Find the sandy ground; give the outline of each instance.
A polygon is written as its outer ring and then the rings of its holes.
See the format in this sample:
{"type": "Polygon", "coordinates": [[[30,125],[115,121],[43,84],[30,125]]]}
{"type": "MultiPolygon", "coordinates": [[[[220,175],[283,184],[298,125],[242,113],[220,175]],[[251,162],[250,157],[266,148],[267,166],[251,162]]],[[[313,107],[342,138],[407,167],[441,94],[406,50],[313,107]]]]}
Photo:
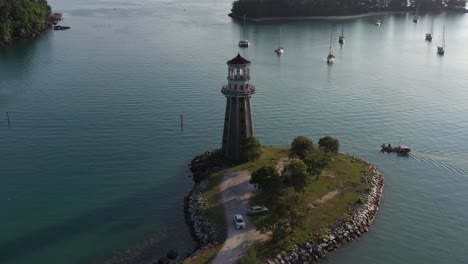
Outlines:
{"type": "Polygon", "coordinates": [[[222,264],[235,263],[247,251],[251,244],[257,241],[266,240],[268,236],[255,231],[253,217],[247,216],[246,212],[249,207],[249,203],[248,199],[253,196],[255,189],[249,182],[251,176],[248,171],[237,172],[225,173],[223,176],[223,181],[220,186],[221,195],[224,205],[225,217],[225,221],[227,225],[227,238],[222,248],[216,257],[211,263],[214,264],[222,264]],[[242,214],[246,224],[246,229],[236,229],[233,219],[233,214],[242,214]]]}

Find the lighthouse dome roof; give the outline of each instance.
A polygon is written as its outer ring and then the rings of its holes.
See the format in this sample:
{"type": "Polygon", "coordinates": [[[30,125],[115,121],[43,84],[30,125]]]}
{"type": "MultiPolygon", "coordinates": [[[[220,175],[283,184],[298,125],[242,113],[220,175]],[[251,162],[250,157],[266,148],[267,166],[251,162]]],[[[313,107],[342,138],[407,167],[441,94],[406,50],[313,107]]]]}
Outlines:
{"type": "Polygon", "coordinates": [[[227,62],[227,64],[241,65],[244,64],[250,64],[250,61],[244,58],[238,53],[238,55],[234,58],[227,62]]]}

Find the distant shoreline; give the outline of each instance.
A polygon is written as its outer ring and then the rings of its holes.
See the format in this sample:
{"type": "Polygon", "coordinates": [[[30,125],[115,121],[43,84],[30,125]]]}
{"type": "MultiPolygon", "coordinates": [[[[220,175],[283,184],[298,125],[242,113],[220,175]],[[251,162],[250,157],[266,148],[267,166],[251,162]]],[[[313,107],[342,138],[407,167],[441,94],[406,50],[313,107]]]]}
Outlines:
{"type": "MultiPolygon", "coordinates": [[[[366,13],[351,15],[346,15],[324,16],[296,16],[274,17],[268,17],[252,18],[246,17],[245,19],[246,21],[257,22],[281,21],[292,21],[315,20],[341,20],[359,18],[365,17],[376,16],[379,14],[378,12],[370,12],[366,13]]],[[[385,12],[380,12],[380,15],[399,14],[405,14],[412,13],[412,11],[383,11],[385,12]]],[[[465,11],[443,10],[443,12],[454,13],[468,13],[468,10],[465,9],[465,11]]],[[[244,16],[239,16],[231,13],[227,15],[234,19],[242,20],[244,16]]]]}
{"type": "MultiPolygon", "coordinates": [[[[254,18],[250,18],[246,17],[246,21],[258,22],[273,21],[284,21],[307,20],[340,20],[358,18],[372,16],[376,16],[379,14],[376,12],[368,12],[370,13],[358,14],[354,15],[334,16],[303,16],[275,17],[270,17],[254,18]]],[[[380,12],[380,15],[395,14],[402,13],[406,13],[408,12],[394,11],[389,11],[385,12],[380,12]]],[[[238,16],[232,13],[231,13],[227,16],[229,16],[234,19],[243,19],[243,17],[238,16]]]]}

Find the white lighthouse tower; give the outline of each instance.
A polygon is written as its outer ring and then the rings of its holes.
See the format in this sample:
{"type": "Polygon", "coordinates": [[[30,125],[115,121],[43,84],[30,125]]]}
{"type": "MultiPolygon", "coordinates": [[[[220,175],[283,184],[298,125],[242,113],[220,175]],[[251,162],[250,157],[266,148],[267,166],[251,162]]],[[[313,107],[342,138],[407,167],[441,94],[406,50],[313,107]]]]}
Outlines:
{"type": "Polygon", "coordinates": [[[250,62],[238,54],[235,58],[227,62],[228,68],[228,77],[227,75],[228,84],[223,85],[221,92],[225,95],[227,99],[224,126],[222,149],[226,159],[231,160],[238,161],[241,159],[240,154],[241,145],[244,139],[254,135],[251,99],[253,94],[255,94],[255,87],[250,84],[250,62]]]}

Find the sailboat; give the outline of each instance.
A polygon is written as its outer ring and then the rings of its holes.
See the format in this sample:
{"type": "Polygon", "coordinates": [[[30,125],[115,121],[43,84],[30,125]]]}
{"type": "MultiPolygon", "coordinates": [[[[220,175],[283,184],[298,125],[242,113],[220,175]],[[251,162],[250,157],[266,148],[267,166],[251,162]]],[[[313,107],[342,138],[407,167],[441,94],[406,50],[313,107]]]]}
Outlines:
{"type": "Polygon", "coordinates": [[[334,62],[335,60],[335,56],[332,52],[332,32],[330,35],[330,42],[329,53],[327,57],[327,63],[329,64],[334,62]]]}
{"type": "Polygon", "coordinates": [[[438,46],[437,49],[437,53],[440,55],[444,55],[445,53],[445,25],[443,28],[443,35],[442,42],[442,46],[438,46]]]}
{"type": "Polygon", "coordinates": [[[416,8],[414,15],[413,20],[414,23],[418,23],[419,21],[418,15],[418,11],[419,5],[417,5],[416,8]]]}
{"type": "Polygon", "coordinates": [[[278,54],[276,55],[282,55],[284,51],[284,49],[281,45],[281,28],[280,26],[279,37],[278,49],[277,49],[274,51],[278,54]]]}
{"type": "Polygon", "coordinates": [[[433,18],[431,21],[431,26],[430,33],[426,33],[425,38],[425,40],[430,41],[432,41],[433,29],[433,18]]]}
{"type": "Polygon", "coordinates": [[[339,42],[340,44],[344,44],[345,43],[344,30],[344,24],[342,24],[342,32],[340,36],[339,37],[339,42]]]}
{"type": "Polygon", "coordinates": [[[246,33],[245,30],[245,17],[246,17],[244,13],[244,23],[243,27],[244,35],[244,39],[239,41],[238,45],[240,46],[238,47],[249,47],[249,41],[246,39],[245,34],[246,33]]]}
{"type": "Polygon", "coordinates": [[[380,0],[378,3],[378,15],[377,20],[375,24],[376,26],[380,26],[381,25],[380,12],[380,0]]]}

